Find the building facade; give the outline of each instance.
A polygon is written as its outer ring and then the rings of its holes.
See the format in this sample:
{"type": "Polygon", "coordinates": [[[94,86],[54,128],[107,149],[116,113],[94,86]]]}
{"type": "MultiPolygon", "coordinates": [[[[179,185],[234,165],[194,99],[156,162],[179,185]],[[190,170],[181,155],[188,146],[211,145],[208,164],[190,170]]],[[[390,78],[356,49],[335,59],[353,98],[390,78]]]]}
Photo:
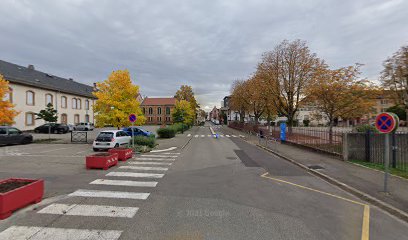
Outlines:
{"type": "Polygon", "coordinates": [[[0,60],[0,74],[9,82],[10,92],[7,98],[15,105],[15,109],[20,112],[16,117],[14,126],[22,130],[32,130],[36,127],[45,123],[43,120],[36,120],[35,114],[46,108],[50,102],[53,106],[58,112],[58,122],[68,124],[76,124],[80,122],[94,122],[93,106],[96,98],[92,95],[93,87],[88,85],[82,84],[69,79],[62,78],[35,70],[34,66],[24,67],[0,60]]]}
{"type": "Polygon", "coordinates": [[[173,123],[173,119],[172,114],[175,106],[176,100],[176,99],[172,97],[170,98],[151,98],[147,97],[142,100],[141,107],[143,112],[146,118],[146,124],[153,125],[171,124],[173,123]]]}

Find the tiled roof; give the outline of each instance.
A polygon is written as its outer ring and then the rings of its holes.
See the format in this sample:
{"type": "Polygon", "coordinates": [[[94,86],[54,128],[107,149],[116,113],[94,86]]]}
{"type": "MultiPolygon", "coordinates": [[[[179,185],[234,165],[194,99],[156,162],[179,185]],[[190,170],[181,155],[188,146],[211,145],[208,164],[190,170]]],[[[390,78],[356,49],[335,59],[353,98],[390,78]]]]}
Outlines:
{"type": "Polygon", "coordinates": [[[11,63],[4,61],[0,60],[0,74],[4,76],[5,79],[13,83],[17,83],[35,87],[40,88],[52,90],[91,98],[95,98],[92,94],[93,91],[93,87],[88,85],[76,82],[70,79],[67,79],[55,76],[39,71],[31,69],[11,63]]]}
{"type": "Polygon", "coordinates": [[[143,101],[141,105],[175,105],[176,102],[176,98],[152,98],[146,97],[143,101]]]}

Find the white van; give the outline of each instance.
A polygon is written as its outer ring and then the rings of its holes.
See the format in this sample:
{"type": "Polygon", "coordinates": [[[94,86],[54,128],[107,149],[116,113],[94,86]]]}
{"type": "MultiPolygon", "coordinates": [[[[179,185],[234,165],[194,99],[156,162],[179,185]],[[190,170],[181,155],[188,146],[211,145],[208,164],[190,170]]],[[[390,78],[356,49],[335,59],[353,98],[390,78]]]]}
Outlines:
{"type": "Polygon", "coordinates": [[[87,122],[85,123],[86,122],[82,122],[80,123],[75,126],[75,130],[78,131],[90,131],[94,130],[94,124],[92,123],[87,122]]]}

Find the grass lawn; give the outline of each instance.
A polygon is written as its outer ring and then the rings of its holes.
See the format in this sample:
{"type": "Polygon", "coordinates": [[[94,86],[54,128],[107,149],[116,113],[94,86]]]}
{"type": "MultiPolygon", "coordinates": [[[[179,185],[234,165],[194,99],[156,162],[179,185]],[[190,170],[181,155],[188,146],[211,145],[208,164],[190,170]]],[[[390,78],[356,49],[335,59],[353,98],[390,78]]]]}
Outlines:
{"type": "MultiPolygon", "coordinates": [[[[384,171],[384,165],[382,164],[368,162],[364,161],[356,160],[351,160],[348,162],[350,162],[377,170],[384,171]]],[[[404,171],[405,170],[390,167],[389,170],[390,173],[394,175],[395,175],[408,179],[408,169],[404,171]]]]}

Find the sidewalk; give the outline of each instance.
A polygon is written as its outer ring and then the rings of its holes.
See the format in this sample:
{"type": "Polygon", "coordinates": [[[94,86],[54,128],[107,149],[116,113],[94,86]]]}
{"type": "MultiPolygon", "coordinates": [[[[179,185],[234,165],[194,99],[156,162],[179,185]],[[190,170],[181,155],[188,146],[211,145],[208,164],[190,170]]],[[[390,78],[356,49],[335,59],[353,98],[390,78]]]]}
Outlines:
{"type": "MultiPolygon", "coordinates": [[[[384,180],[384,173],[379,171],[374,170],[353,164],[325,154],[315,152],[298,147],[277,142],[277,143],[268,144],[267,148],[281,156],[292,160],[308,167],[314,165],[324,168],[316,171],[324,174],[353,188],[380,200],[393,207],[408,213],[408,180],[391,175],[389,176],[388,187],[389,194],[383,194],[384,180]]],[[[254,144],[259,144],[259,140],[254,137],[247,137],[246,140],[254,144]]],[[[242,132],[226,127],[231,132],[242,133],[242,132]]],[[[264,142],[260,145],[265,146],[264,142]]]]}

